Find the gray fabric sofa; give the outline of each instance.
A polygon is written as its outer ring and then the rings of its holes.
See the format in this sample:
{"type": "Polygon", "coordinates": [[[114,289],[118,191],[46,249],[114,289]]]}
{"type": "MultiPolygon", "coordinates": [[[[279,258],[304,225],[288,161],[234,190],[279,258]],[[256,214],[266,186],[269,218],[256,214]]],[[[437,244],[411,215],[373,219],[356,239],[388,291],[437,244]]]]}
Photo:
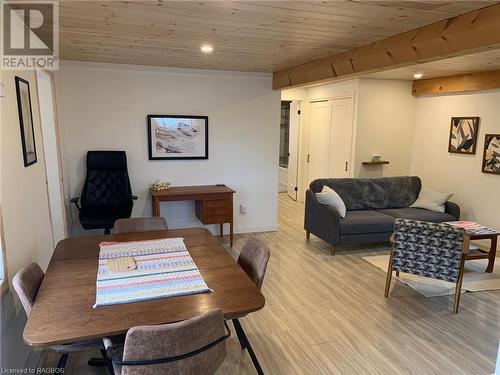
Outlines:
{"type": "Polygon", "coordinates": [[[304,226],[307,238],[313,234],[335,247],[336,245],[387,241],[393,232],[395,219],[397,218],[435,222],[459,220],[460,212],[459,206],[452,202],[446,202],[444,213],[409,207],[417,198],[422,185],[419,177],[413,176],[404,176],[400,177],[368,178],[318,179],[313,181],[306,193],[305,214],[305,222],[304,226]],[[335,210],[318,202],[315,193],[320,192],[325,184],[336,191],[344,201],[347,209],[346,217],[342,219],[335,210]]]}

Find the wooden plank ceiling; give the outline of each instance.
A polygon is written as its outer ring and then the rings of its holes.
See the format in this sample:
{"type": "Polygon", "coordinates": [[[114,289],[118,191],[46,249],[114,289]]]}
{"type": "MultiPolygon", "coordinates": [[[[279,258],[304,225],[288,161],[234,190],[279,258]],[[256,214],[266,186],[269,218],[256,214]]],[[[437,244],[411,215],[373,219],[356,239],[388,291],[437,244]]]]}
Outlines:
{"type": "Polygon", "coordinates": [[[460,75],[471,73],[498,70],[500,67],[500,48],[467,55],[455,57],[399,68],[373,73],[366,76],[371,78],[388,79],[413,80],[413,75],[417,73],[422,74],[424,79],[460,75]]]}
{"type": "Polygon", "coordinates": [[[259,1],[252,2],[210,1],[191,2],[177,1],[84,1],[63,0],[59,2],[60,12],[60,52],[62,60],[70,60],[205,69],[214,69],[261,72],[274,72],[384,38],[490,5],[491,1],[259,1]],[[208,56],[200,53],[200,46],[205,43],[213,44],[214,52],[208,56]]]}

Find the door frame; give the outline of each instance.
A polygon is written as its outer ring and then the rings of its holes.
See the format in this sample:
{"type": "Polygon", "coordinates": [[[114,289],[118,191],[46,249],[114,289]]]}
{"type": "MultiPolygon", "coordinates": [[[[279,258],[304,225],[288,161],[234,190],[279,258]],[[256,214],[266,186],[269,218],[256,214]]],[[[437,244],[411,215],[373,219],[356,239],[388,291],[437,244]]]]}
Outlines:
{"type": "MultiPolygon", "coordinates": [[[[57,99],[55,81],[55,76],[53,72],[45,69],[38,69],[35,72],[35,89],[39,97],[38,71],[40,71],[47,74],[51,82],[52,102],[54,121],[55,139],[57,159],[57,166],[60,178],[59,181],[59,187],[62,205],[61,205],[64,235],[67,239],[69,232],[69,227],[66,203],[64,192],[64,178],[62,164],[62,149],[61,147],[58,114],[57,99]]],[[[52,221],[52,215],[48,185],[47,162],[45,156],[45,150],[43,130],[42,124],[40,124],[42,133],[41,142],[44,155],[45,169],[45,178],[47,189],[47,198],[49,213],[49,219],[51,224],[52,236],[54,243],[54,247],[57,245],[54,236],[54,225],[52,221]]],[[[40,104],[38,107],[38,114],[41,122],[42,120],[40,104]]]]}
{"type": "Polygon", "coordinates": [[[294,184],[294,197],[291,196],[289,191],[290,167],[290,157],[289,155],[288,161],[287,191],[288,196],[292,199],[296,201],[298,200],[299,180],[299,175],[300,161],[299,163],[300,155],[300,136],[301,132],[302,112],[302,100],[293,100],[290,105],[289,126],[289,153],[291,156],[290,150],[291,131],[292,106],[295,102],[298,108],[297,111],[299,112],[293,115],[297,117],[297,123],[295,148],[296,148],[295,157],[296,162],[294,184]]]}

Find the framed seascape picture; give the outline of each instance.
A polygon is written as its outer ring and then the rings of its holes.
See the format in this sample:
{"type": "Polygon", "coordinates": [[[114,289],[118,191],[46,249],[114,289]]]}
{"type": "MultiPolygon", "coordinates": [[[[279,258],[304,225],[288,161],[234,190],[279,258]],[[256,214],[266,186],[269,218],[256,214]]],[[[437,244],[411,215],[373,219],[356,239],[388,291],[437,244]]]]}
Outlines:
{"type": "Polygon", "coordinates": [[[448,152],[452,153],[467,154],[475,154],[478,133],[479,121],[479,117],[452,117],[451,122],[450,131],[448,152]]]}
{"type": "Polygon", "coordinates": [[[487,173],[496,174],[500,174],[500,134],[486,134],[485,139],[483,158],[482,168],[482,172],[487,173]]]}
{"type": "Polygon", "coordinates": [[[30,91],[29,82],[19,77],[15,77],[15,81],[17,98],[18,110],[20,126],[21,139],[23,154],[24,166],[27,167],[37,162],[37,158],[32,113],[30,91]]]}
{"type": "Polygon", "coordinates": [[[178,115],[148,115],[148,134],[149,160],[167,160],[208,159],[208,116],[178,115]]]}

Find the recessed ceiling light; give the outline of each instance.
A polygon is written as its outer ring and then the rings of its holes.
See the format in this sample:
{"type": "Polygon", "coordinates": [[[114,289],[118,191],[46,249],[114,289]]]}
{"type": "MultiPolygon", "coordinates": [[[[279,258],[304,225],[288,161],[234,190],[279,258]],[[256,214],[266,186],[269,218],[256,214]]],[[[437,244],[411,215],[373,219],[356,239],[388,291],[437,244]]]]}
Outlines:
{"type": "Polygon", "coordinates": [[[204,53],[212,53],[213,51],[213,47],[211,45],[207,44],[201,46],[201,51],[204,53]]]}
{"type": "Polygon", "coordinates": [[[412,76],[416,79],[421,79],[423,76],[423,74],[421,73],[416,73],[412,76]]]}

